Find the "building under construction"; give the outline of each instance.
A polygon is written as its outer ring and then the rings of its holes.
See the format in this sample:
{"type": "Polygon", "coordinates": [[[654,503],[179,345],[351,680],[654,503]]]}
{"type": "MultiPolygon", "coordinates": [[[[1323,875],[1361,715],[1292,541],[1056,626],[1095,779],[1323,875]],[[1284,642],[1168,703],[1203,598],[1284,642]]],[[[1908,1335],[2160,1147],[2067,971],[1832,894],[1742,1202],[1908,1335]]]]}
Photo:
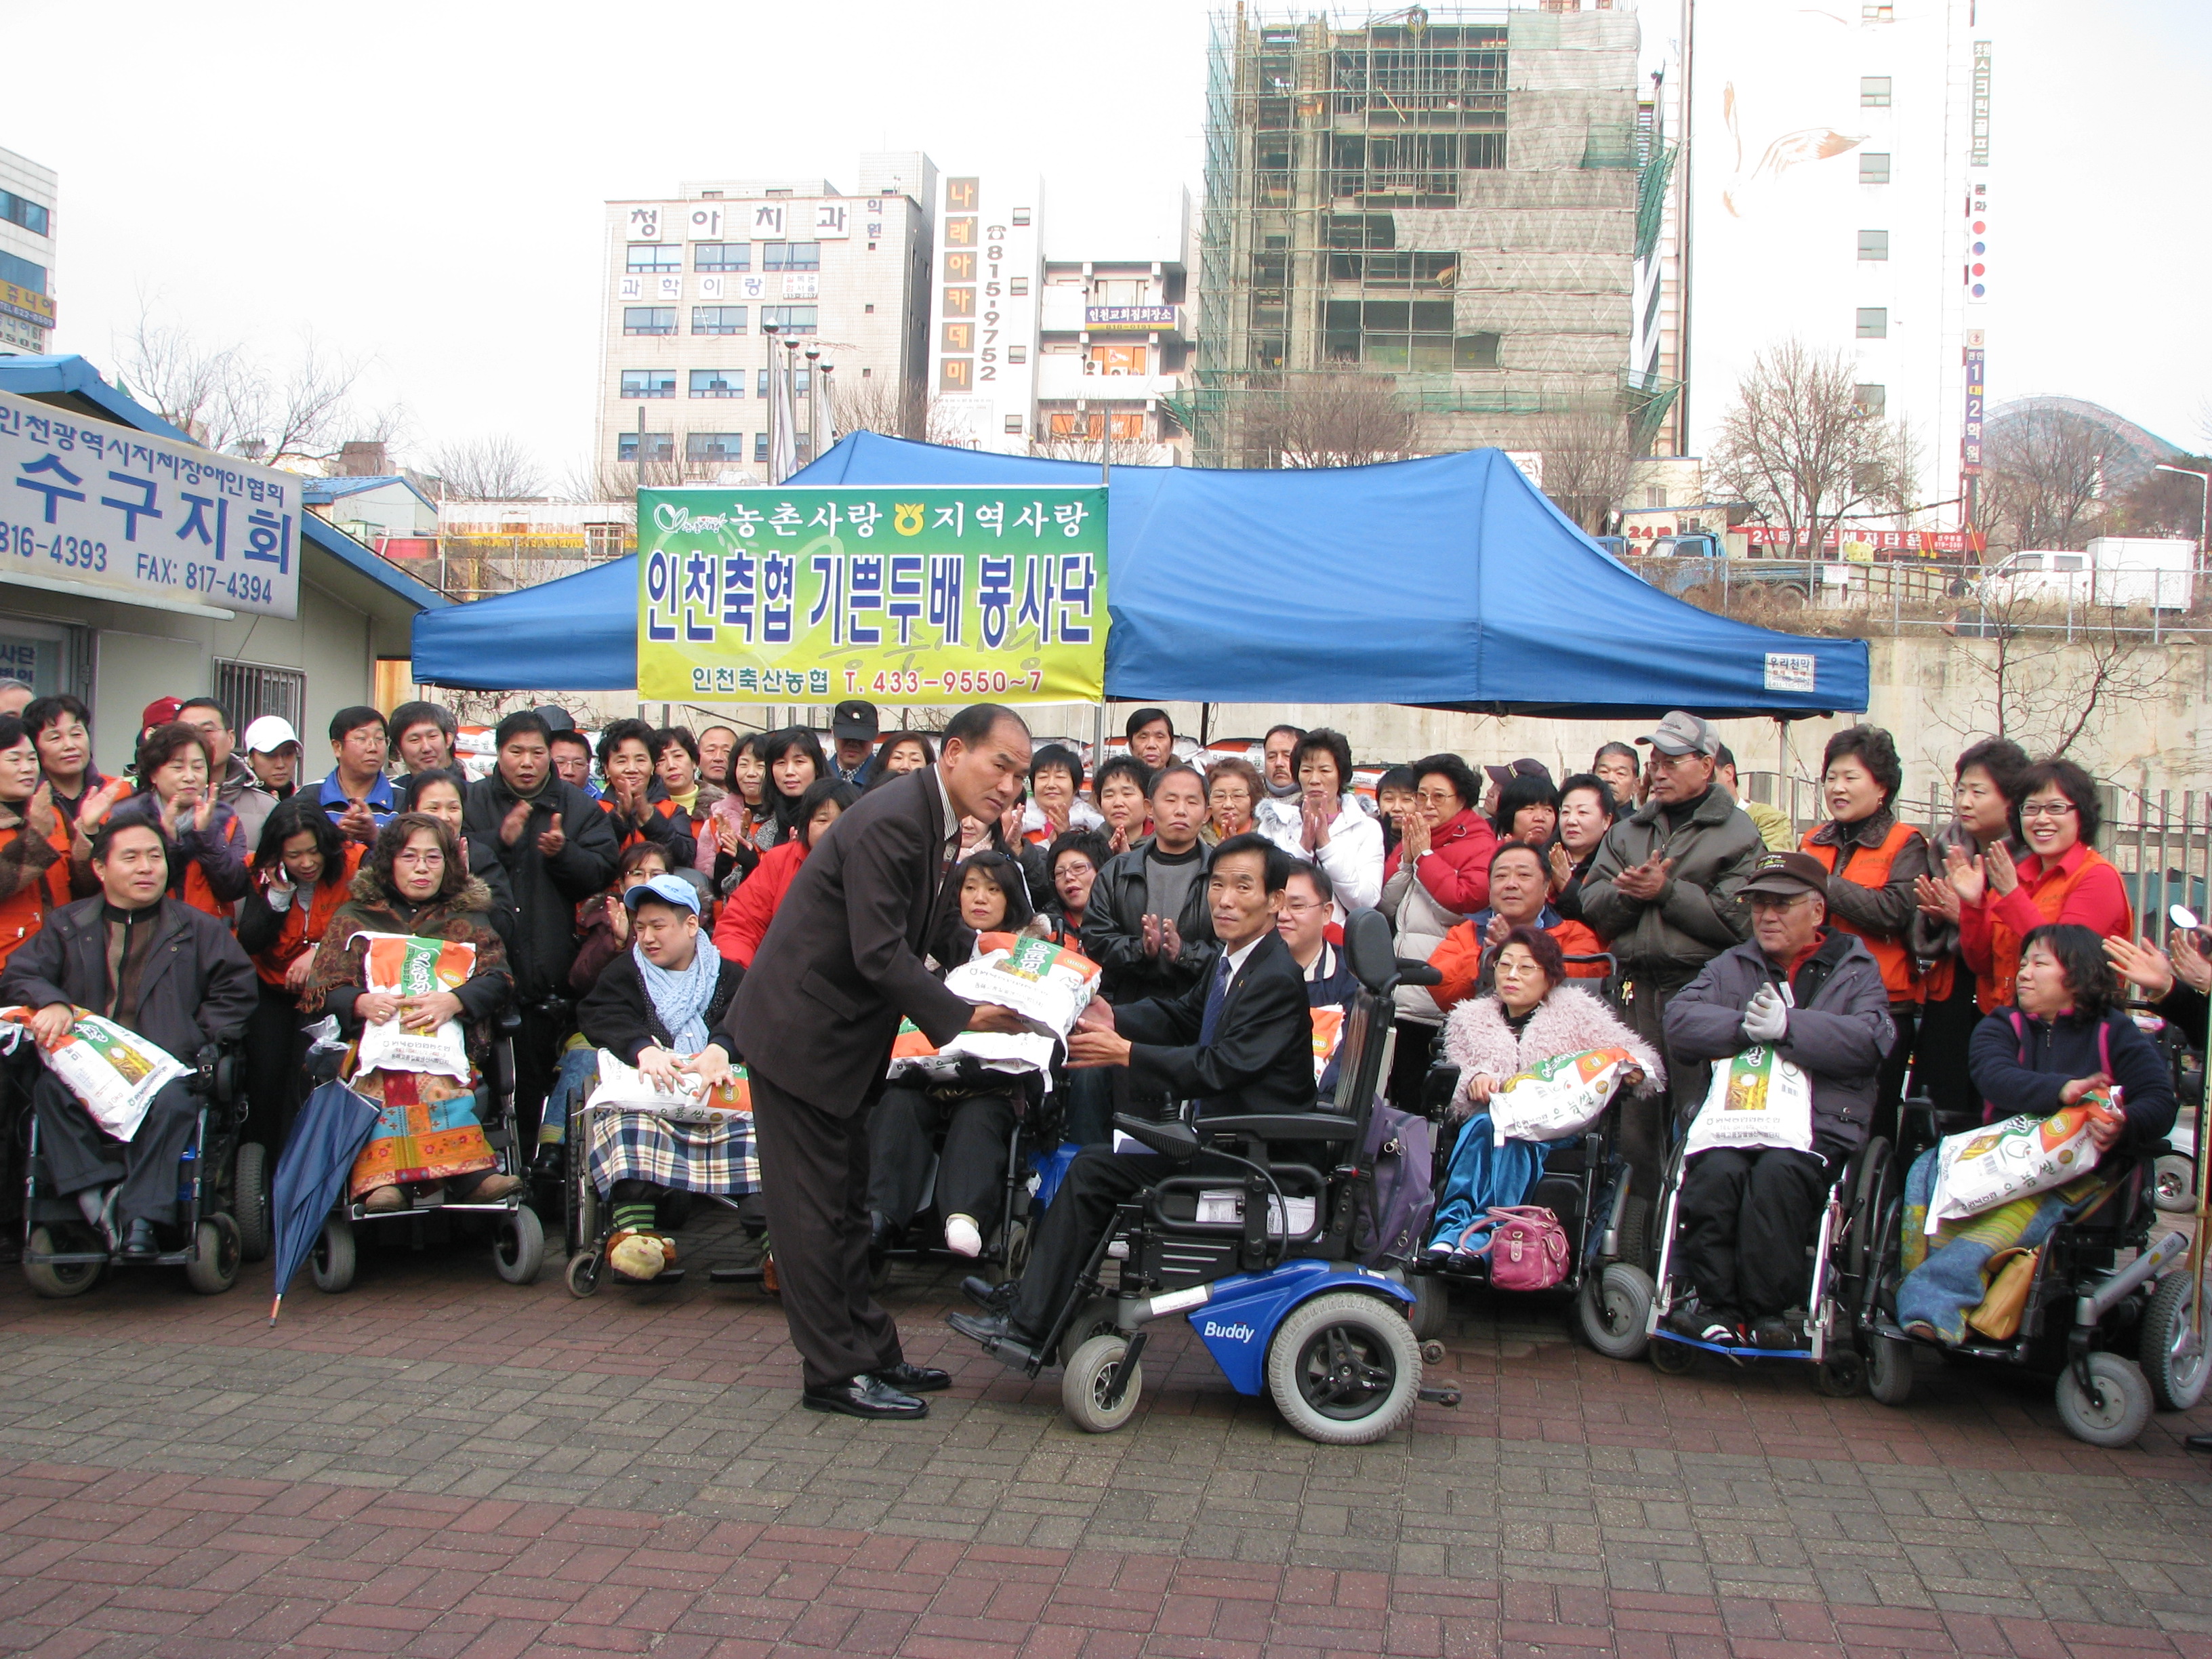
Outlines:
{"type": "Polygon", "coordinates": [[[1542,10],[1431,11],[1417,7],[1354,23],[1317,14],[1269,18],[1239,9],[1215,17],[1210,54],[1197,385],[1180,402],[1201,465],[1272,465],[1279,459],[1267,411],[1295,396],[1300,378],[1352,373],[1391,377],[1399,401],[1419,414],[1417,447],[1426,452],[1484,445],[1534,451],[1547,419],[1572,410],[1618,407],[1638,416],[1640,435],[1656,429],[1673,388],[1630,360],[1640,181],[1659,187],[1648,113],[1639,121],[1637,19],[1632,12],[1550,0],[1542,10]]]}

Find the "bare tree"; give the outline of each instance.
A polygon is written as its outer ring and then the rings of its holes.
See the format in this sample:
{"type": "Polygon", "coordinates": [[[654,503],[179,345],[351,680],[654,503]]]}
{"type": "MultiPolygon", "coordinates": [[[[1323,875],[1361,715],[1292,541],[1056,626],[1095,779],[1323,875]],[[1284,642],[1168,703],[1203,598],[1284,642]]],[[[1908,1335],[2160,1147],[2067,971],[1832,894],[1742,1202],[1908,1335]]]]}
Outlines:
{"type": "Polygon", "coordinates": [[[355,392],[364,367],[362,361],[334,355],[308,335],[290,366],[282,368],[252,355],[240,344],[213,346],[183,328],[159,323],[143,311],[133,332],[119,343],[120,380],[131,394],[208,447],[273,466],[329,464],[347,439],[390,442],[398,435],[401,417],[394,409],[364,415],[355,407],[355,392]]]}
{"type": "Polygon", "coordinates": [[[2014,548],[2076,549],[2100,531],[2107,510],[2104,497],[2108,483],[2105,453],[2109,440],[2102,428],[2079,415],[2061,410],[2033,409],[1990,422],[1984,455],[1984,517],[1996,539],[2014,548]]]}
{"type": "Polygon", "coordinates": [[[1857,404],[1851,364],[1839,353],[1817,353],[1794,338],[1758,355],[1723,421],[1707,474],[1717,489],[1743,500],[1790,532],[1790,546],[1815,551],[1856,507],[1896,512],[1915,489],[1907,466],[1917,450],[1914,439],[1857,404]]]}
{"type": "Polygon", "coordinates": [[[1328,372],[1291,375],[1280,389],[1255,392],[1245,418],[1249,447],[1273,465],[1302,468],[1347,466],[1401,459],[1413,451],[1418,427],[1416,414],[1400,398],[1392,377],[1350,372],[1328,372]]]}
{"type": "Polygon", "coordinates": [[[2109,527],[2126,535],[2194,539],[2203,534],[2204,489],[2198,477],[2189,476],[2189,471],[2201,472],[2212,466],[2205,456],[2179,455],[2172,458],[2172,464],[2188,471],[2149,471],[2142,475],[2119,501],[2109,527]]]}
{"type": "Polygon", "coordinates": [[[437,481],[439,499],[457,501],[514,501],[537,497],[545,489],[545,475],[537,459],[512,436],[501,435],[449,441],[431,449],[422,468],[437,481]]]}
{"type": "Polygon", "coordinates": [[[1617,401],[1573,403],[1547,416],[1535,434],[1535,446],[1543,459],[1543,492],[1583,529],[1593,535],[1606,533],[1612,516],[1626,495],[1636,459],[1634,422],[1617,401]]]}
{"type": "Polygon", "coordinates": [[[923,382],[869,378],[850,381],[837,379],[834,407],[836,438],[861,431],[952,447],[969,447],[975,436],[944,399],[929,395],[923,382]]]}

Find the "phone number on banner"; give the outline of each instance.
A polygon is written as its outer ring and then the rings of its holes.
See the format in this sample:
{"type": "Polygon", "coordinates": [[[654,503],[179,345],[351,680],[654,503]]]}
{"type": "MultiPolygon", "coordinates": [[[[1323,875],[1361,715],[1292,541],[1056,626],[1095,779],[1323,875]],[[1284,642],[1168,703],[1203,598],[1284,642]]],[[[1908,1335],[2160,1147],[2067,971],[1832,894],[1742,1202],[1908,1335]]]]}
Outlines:
{"type": "MultiPolygon", "coordinates": [[[[1045,680],[1042,667],[1012,672],[1002,669],[885,670],[870,673],[865,669],[847,668],[839,672],[842,693],[866,692],[878,696],[916,696],[933,690],[963,696],[999,695],[1040,691],[1045,680]]],[[[691,670],[692,691],[705,694],[758,693],[768,696],[831,696],[831,671],[819,667],[811,670],[694,665],[691,670]]]]}

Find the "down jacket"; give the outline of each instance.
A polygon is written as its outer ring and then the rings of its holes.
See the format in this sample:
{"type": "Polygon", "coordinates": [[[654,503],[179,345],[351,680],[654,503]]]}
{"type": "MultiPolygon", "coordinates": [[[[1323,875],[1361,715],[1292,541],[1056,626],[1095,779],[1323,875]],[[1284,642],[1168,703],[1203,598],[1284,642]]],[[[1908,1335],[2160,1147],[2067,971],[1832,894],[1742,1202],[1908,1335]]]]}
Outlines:
{"type": "MultiPolygon", "coordinates": [[[[1811,1078],[1814,1140],[1850,1152],[1865,1139],[1878,1088],[1878,1073],[1896,1036],[1878,963],[1861,939],[1833,928],[1796,969],[1790,982],[1796,1006],[1789,1009],[1786,1035],[1776,1047],[1782,1058],[1802,1068],[1811,1078]]],[[[1664,1018],[1665,1041],[1679,1068],[1731,1057],[1752,1045],[1742,1031],[1743,1014],[1758,987],[1781,978],[1755,940],[1735,946],[1716,957],[1667,1004],[1664,1018]]]]}
{"type": "Polygon", "coordinates": [[[1339,814],[1329,826],[1329,840],[1316,854],[1304,848],[1300,802],[1297,798],[1265,804],[1273,810],[1255,812],[1255,829],[1301,862],[1317,862],[1328,874],[1335,890],[1335,920],[1344,921],[1352,909],[1374,907],[1381,897],[1384,860],[1382,829],[1379,821],[1368,814],[1355,794],[1346,793],[1341,799],[1339,814]]]}
{"type": "Polygon", "coordinates": [[[1503,1005],[1494,995],[1473,998],[1456,1006],[1444,1025],[1444,1056],[1462,1073],[1462,1087],[1454,1102],[1454,1115],[1464,1117],[1468,1109],[1467,1082],[1478,1073],[1508,1078],[1549,1058],[1608,1048],[1625,1048],[1645,1074],[1631,1092],[1649,1096],[1663,1091],[1666,1074],[1662,1057],[1632,1031],[1598,998],[1574,986],[1555,986],[1538,1006],[1517,1036],[1507,1022],[1503,1005]]]}

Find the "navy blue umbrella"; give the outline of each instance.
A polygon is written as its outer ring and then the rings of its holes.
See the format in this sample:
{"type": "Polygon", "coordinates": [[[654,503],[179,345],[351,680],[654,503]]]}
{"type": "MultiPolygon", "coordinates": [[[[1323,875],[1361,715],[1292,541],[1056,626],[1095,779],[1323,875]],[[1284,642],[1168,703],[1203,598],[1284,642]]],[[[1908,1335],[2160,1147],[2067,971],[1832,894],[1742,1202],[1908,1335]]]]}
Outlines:
{"type": "Polygon", "coordinates": [[[276,1293],[269,1320],[274,1325],[287,1287],[308,1255],[346,1182],[353,1164],[369,1138],[380,1115],[379,1105],[334,1079],[319,1085],[307,1097],[297,1115],[274,1175],[272,1194],[276,1293]]]}

